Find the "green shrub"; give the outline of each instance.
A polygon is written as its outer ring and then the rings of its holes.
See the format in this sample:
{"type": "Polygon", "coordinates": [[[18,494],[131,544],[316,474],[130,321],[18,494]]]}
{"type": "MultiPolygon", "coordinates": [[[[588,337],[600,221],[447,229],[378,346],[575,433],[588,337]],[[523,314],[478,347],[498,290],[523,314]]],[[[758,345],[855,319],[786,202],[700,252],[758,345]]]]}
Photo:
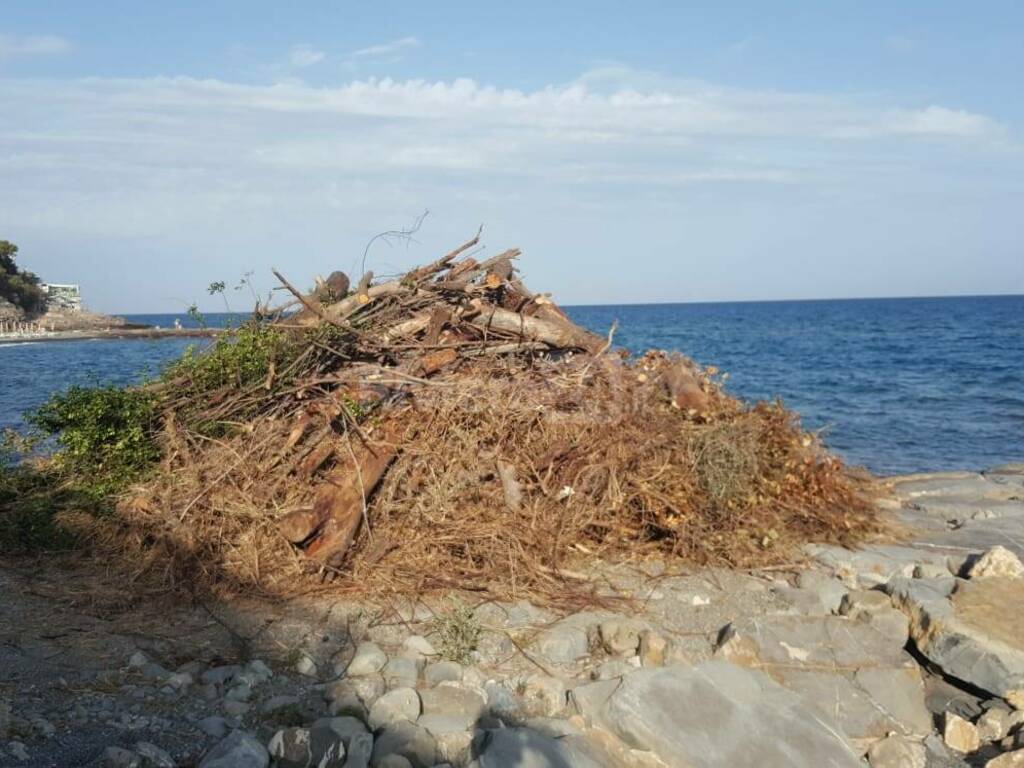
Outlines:
{"type": "Polygon", "coordinates": [[[294,346],[289,344],[280,330],[256,323],[251,323],[238,329],[235,333],[223,335],[207,348],[199,351],[194,347],[189,347],[181,358],[169,366],[162,377],[167,381],[184,379],[189,387],[199,394],[228,386],[248,387],[266,380],[272,364],[278,371],[292,358],[294,346]]]}
{"type": "Polygon", "coordinates": [[[68,474],[71,481],[102,494],[118,490],[134,480],[159,457],[159,449],[154,439],[157,422],[157,404],[154,396],[145,390],[127,389],[114,386],[94,387],[76,386],[53,396],[43,405],[27,414],[28,423],[41,433],[55,438],[58,450],[54,458],[55,467],[68,474]]]}

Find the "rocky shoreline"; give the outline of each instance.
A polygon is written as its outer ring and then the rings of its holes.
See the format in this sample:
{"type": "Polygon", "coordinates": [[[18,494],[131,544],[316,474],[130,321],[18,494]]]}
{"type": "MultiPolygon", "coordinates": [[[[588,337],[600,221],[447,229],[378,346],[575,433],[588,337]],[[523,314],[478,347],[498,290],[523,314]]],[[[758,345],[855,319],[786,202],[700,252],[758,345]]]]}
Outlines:
{"type": "Polygon", "coordinates": [[[895,526],[896,538],[854,550],[812,544],[794,566],[759,571],[677,570],[662,562],[609,564],[586,574],[604,600],[567,616],[530,604],[440,600],[376,607],[348,599],[304,599],[276,605],[243,601],[187,605],[167,600],[134,605],[115,582],[83,562],[57,574],[10,561],[0,571],[0,766],[335,767],[533,766],[870,766],[874,768],[1024,765],[1024,481],[1024,463],[977,473],[948,473],[889,479],[883,505],[895,526]]]}

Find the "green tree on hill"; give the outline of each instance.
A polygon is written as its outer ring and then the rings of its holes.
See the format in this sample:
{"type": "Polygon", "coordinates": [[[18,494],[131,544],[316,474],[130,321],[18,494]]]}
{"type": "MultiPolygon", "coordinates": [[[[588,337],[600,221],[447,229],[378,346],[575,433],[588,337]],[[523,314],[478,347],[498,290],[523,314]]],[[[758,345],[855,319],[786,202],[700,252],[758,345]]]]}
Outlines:
{"type": "Polygon", "coordinates": [[[0,240],[0,298],[5,299],[29,314],[45,311],[46,304],[46,295],[39,286],[40,280],[34,273],[18,268],[15,259],[18,249],[17,245],[5,240],[0,240]]]}

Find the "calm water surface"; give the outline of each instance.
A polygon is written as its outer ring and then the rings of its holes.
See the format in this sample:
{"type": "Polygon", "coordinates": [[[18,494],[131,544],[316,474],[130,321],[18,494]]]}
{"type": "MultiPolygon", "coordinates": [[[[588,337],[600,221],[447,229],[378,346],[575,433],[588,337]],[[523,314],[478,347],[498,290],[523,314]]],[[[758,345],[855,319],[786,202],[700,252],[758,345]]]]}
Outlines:
{"type": "MultiPolygon", "coordinates": [[[[848,460],[883,474],[983,467],[1024,458],[1024,296],[824,301],[591,306],[567,307],[574,320],[602,334],[617,319],[616,343],[637,351],[652,347],[677,351],[730,372],[729,390],[748,399],[780,397],[802,415],[806,427],[826,430],[826,442],[848,460]]],[[[130,383],[154,374],[195,340],[113,340],[0,346],[0,427],[19,426],[23,411],[40,403],[52,392],[76,383],[101,382],[130,383]]],[[[130,316],[131,321],[171,326],[174,315],[130,316]]],[[[228,316],[211,315],[206,322],[224,324],[228,316]]]]}

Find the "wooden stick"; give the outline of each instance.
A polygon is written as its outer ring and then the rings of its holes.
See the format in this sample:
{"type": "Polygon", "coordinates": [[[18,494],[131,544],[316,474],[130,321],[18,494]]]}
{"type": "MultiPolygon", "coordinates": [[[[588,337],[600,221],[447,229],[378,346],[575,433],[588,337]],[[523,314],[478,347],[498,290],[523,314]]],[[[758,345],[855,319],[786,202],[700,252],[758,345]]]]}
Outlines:
{"type": "MultiPolygon", "coordinates": [[[[322,307],[318,307],[311,302],[288,281],[273,267],[272,272],[282,284],[287,289],[302,303],[304,307],[322,319],[330,324],[340,328],[348,329],[348,324],[328,315],[322,307]]],[[[308,323],[300,323],[304,325],[308,323]]]]}

